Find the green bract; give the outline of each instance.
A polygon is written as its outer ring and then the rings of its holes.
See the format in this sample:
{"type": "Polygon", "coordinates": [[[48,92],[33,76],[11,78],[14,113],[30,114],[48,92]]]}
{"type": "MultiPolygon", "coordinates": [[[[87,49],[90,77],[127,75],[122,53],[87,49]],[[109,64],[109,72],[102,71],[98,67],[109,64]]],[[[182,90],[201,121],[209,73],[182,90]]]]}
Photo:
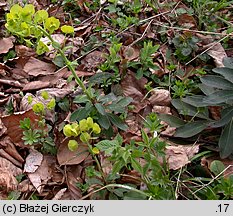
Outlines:
{"type": "Polygon", "coordinates": [[[58,29],[60,25],[60,21],[54,17],[49,17],[51,18],[46,19],[45,23],[45,27],[49,32],[51,34],[56,30],[58,29]]]}
{"type": "Polygon", "coordinates": [[[88,126],[87,121],[86,119],[82,119],[79,123],[80,127],[80,130],[83,131],[87,131],[88,130],[88,126]]]}
{"type": "Polygon", "coordinates": [[[89,141],[91,138],[90,134],[86,132],[83,132],[82,134],[81,132],[80,139],[83,143],[89,143],[89,141]]]}
{"type": "Polygon", "coordinates": [[[48,15],[47,11],[43,10],[40,10],[36,12],[34,18],[34,22],[40,24],[44,22],[45,22],[46,19],[48,19],[48,15]]]}
{"type": "Polygon", "coordinates": [[[37,47],[36,48],[36,52],[39,56],[40,55],[48,51],[49,51],[49,49],[46,44],[45,44],[41,41],[39,41],[37,47]]]}
{"type": "Polygon", "coordinates": [[[95,134],[99,134],[101,131],[101,130],[100,126],[96,123],[94,123],[93,126],[93,131],[95,134]]]}
{"type": "Polygon", "coordinates": [[[32,110],[36,113],[43,113],[45,108],[43,103],[39,102],[35,104],[34,104],[32,108],[32,110]]]}
{"type": "Polygon", "coordinates": [[[78,142],[75,140],[69,140],[68,145],[69,150],[72,151],[76,151],[78,147],[78,142]]]}
{"type": "Polygon", "coordinates": [[[78,125],[77,127],[76,124],[71,124],[73,125],[68,124],[64,126],[63,131],[64,135],[67,137],[73,137],[71,136],[75,137],[79,135],[78,125]]]}
{"type": "Polygon", "coordinates": [[[73,27],[68,25],[65,25],[61,27],[61,31],[66,34],[73,34],[74,32],[74,28],[73,27]]]}

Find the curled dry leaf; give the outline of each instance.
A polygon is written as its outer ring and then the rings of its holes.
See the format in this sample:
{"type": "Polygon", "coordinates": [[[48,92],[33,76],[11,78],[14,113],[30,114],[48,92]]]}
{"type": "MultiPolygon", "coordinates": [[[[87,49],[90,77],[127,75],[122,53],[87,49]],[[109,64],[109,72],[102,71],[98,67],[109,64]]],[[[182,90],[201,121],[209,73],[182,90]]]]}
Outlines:
{"type": "Polygon", "coordinates": [[[165,152],[166,158],[169,168],[169,169],[176,170],[181,168],[187,164],[190,163],[190,159],[199,151],[199,145],[189,146],[177,145],[179,146],[167,146],[165,152]]]}
{"type": "Polygon", "coordinates": [[[160,106],[154,105],[152,111],[152,112],[159,113],[167,114],[171,114],[171,108],[167,106],[160,106]]]}
{"type": "Polygon", "coordinates": [[[68,148],[68,143],[69,139],[64,139],[62,143],[60,145],[58,149],[57,157],[59,165],[75,165],[79,164],[83,161],[88,157],[89,153],[87,145],[84,144],[79,140],[76,141],[79,143],[78,148],[76,151],[70,151],[68,148]]]}
{"type": "Polygon", "coordinates": [[[14,41],[14,37],[7,37],[9,38],[4,38],[0,39],[0,54],[4,54],[8,52],[14,45],[13,43],[14,41]]]}
{"type": "Polygon", "coordinates": [[[39,152],[35,150],[31,150],[30,154],[27,156],[26,161],[24,167],[24,172],[29,173],[34,173],[38,168],[41,164],[43,159],[43,155],[39,152]]]}
{"type": "Polygon", "coordinates": [[[150,98],[148,99],[152,106],[157,105],[163,106],[167,106],[171,103],[171,99],[170,92],[168,90],[162,89],[154,89],[151,91],[151,95],[152,94],[150,98]]]}
{"type": "Polygon", "coordinates": [[[105,61],[104,55],[105,54],[99,51],[94,51],[92,52],[85,57],[81,62],[84,66],[84,70],[85,69],[88,71],[92,71],[96,69],[99,65],[105,61]]]}
{"type": "Polygon", "coordinates": [[[29,75],[36,77],[40,75],[46,75],[54,73],[55,69],[56,69],[55,65],[51,64],[45,62],[40,60],[33,57],[30,57],[30,58],[23,68],[25,72],[29,75]]]}
{"type": "Polygon", "coordinates": [[[15,113],[11,115],[4,116],[2,117],[2,121],[5,126],[7,129],[7,134],[10,138],[12,142],[16,145],[21,147],[25,147],[29,148],[31,146],[24,145],[24,143],[22,139],[23,135],[23,130],[19,127],[20,125],[20,121],[25,119],[26,118],[30,118],[32,124],[36,124],[34,123],[39,120],[39,117],[31,110],[30,110],[25,112],[25,111],[17,113],[15,113]]]}
{"type": "Polygon", "coordinates": [[[4,188],[8,191],[16,190],[18,185],[18,182],[15,177],[21,174],[22,174],[22,170],[11,163],[11,162],[4,158],[0,157],[0,173],[1,171],[0,180],[0,186],[4,188]]]}
{"type": "MultiPolygon", "coordinates": [[[[41,156],[44,158],[39,166],[39,167],[36,171],[32,173],[28,173],[28,176],[33,185],[39,193],[41,193],[44,187],[52,176],[51,175],[51,171],[46,158],[46,157],[41,156]]],[[[40,156],[38,156],[38,162],[40,162],[40,156]]]]}

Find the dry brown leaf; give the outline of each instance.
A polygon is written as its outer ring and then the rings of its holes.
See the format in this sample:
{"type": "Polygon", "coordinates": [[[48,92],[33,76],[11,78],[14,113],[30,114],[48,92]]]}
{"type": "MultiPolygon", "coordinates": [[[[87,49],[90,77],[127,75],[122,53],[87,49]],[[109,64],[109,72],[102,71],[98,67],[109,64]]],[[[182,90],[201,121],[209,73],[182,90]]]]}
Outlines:
{"type": "MultiPolygon", "coordinates": [[[[49,167],[48,162],[46,158],[46,157],[41,156],[44,158],[39,166],[39,167],[36,171],[32,173],[28,173],[28,176],[33,185],[39,193],[41,193],[44,187],[47,183],[52,177],[51,175],[51,171],[49,167]]],[[[40,155],[39,158],[38,162],[40,162],[40,155]]]]}
{"type": "Polygon", "coordinates": [[[13,41],[14,43],[14,37],[10,37],[6,38],[0,39],[0,54],[2,54],[6,53],[14,46],[13,41]]]}
{"type": "Polygon", "coordinates": [[[105,61],[104,55],[105,54],[99,51],[94,51],[92,52],[85,57],[81,62],[84,66],[84,70],[85,69],[88,71],[92,71],[96,69],[99,65],[105,61]]]}
{"type": "Polygon", "coordinates": [[[67,188],[62,188],[62,189],[58,191],[52,199],[53,200],[61,200],[67,190],[67,188]]]}
{"type": "Polygon", "coordinates": [[[65,139],[60,145],[58,149],[57,157],[59,165],[75,165],[79,164],[88,157],[89,153],[87,145],[83,144],[78,140],[77,140],[79,144],[78,149],[75,151],[70,151],[68,148],[68,143],[69,139],[65,139]]]}
{"type": "Polygon", "coordinates": [[[27,83],[23,88],[23,90],[24,92],[29,91],[41,89],[46,88],[50,86],[50,82],[46,82],[45,80],[45,82],[39,81],[34,81],[27,83]]]}
{"type": "Polygon", "coordinates": [[[33,57],[30,57],[30,58],[26,64],[25,63],[24,70],[25,72],[32,76],[36,76],[43,75],[53,74],[56,68],[55,65],[47,63],[33,57]]]}
{"type": "Polygon", "coordinates": [[[29,155],[26,157],[26,161],[24,167],[24,172],[29,173],[33,173],[38,169],[41,164],[43,159],[43,155],[39,152],[35,150],[31,150],[29,155]]]}
{"type": "Polygon", "coordinates": [[[15,113],[11,115],[4,116],[2,117],[2,121],[5,126],[7,129],[7,133],[13,143],[18,146],[23,147],[30,148],[30,146],[24,145],[24,143],[22,139],[23,135],[23,130],[19,127],[20,125],[20,120],[24,120],[24,118],[30,118],[32,124],[36,122],[40,118],[31,110],[24,112],[15,113]]]}
{"type": "Polygon", "coordinates": [[[68,172],[67,175],[67,183],[68,189],[73,200],[79,200],[82,196],[81,190],[77,187],[77,177],[76,179],[72,172],[68,172]]]}
{"type": "Polygon", "coordinates": [[[163,106],[167,106],[171,103],[171,99],[170,92],[168,90],[162,89],[154,89],[151,91],[151,95],[152,94],[150,98],[148,99],[152,106],[156,105],[163,106]]]}
{"type": "Polygon", "coordinates": [[[71,89],[67,89],[51,88],[45,88],[45,89],[37,91],[36,93],[36,97],[37,96],[41,95],[41,92],[45,91],[48,92],[49,95],[58,99],[61,99],[73,92],[73,90],[71,89]]]}
{"type": "Polygon", "coordinates": [[[16,180],[15,176],[11,175],[13,174],[9,172],[10,171],[4,168],[0,168],[0,174],[1,172],[0,179],[0,185],[1,187],[6,188],[7,191],[12,191],[17,190],[18,185],[18,181],[16,180]]]}
{"type": "Polygon", "coordinates": [[[195,21],[194,17],[188,14],[181,14],[180,16],[179,14],[178,21],[179,25],[183,27],[184,28],[193,29],[191,28],[196,28],[197,26],[196,19],[195,21]]]}
{"type": "Polygon", "coordinates": [[[21,174],[22,174],[22,170],[11,163],[11,162],[4,158],[0,157],[0,168],[8,170],[8,172],[12,174],[13,176],[17,176],[21,174]]]}
{"type": "Polygon", "coordinates": [[[190,159],[199,151],[199,145],[189,146],[177,145],[179,146],[167,146],[165,152],[166,158],[169,168],[169,169],[176,170],[181,168],[187,164],[190,163],[190,159]]]}
{"type": "Polygon", "coordinates": [[[23,58],[27,57],[36,56],[36,54],[35,50],[26,46],[22,45],[17,45],[15,46],[15,50],[16,52],[18,57],[25,57],[23,58]]]}
{"type": "Polygon", "coordinates": [[[129,61],[131,61],[137,59],[139,56],[140,50],[136,48],[127,46],[123,46],[122,50],[124,58],[128,60],[129,61]]]}

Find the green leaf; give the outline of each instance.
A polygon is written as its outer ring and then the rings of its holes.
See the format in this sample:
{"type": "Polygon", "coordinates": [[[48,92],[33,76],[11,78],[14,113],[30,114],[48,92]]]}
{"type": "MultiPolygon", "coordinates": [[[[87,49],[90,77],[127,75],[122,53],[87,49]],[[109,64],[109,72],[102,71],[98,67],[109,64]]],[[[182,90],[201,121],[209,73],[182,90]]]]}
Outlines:
{"type": "Polygon", "coordinates": [[[225,90],[229,90],[233,89],[233,83],[231,82],[230,82],[221,76],[209,75],[205,75],[207,76],[204,76],[200,78],[201,82],[208,86],[221,89],[225,90]]]}
{"type": "Polygon", "coordinates": [[[61,68],[64,66],[65,66],[65,62],[61,55],[57,55],[52,61],[55,65],[61,68]]]}
{"type": "Polygon", "coordinates": [[[233,117],[233,107],[229,107],[224,109],[221,111],[221,119],[217,121],[210,123],[210,127],[215,128],[221,127],[225,125],[230,122],[230,121],[233,117]]]}
{"type": "Polygon", "coordinates": [[[133,100],[132,98],[128,97],[124,97],[122,98],[118,101],[117,102],[113,102],[113,103],[107,106],[107,108],[115,112],[120,113],[124,113],[125,111],[125,107],[130,104],[133,100]]]}
{"type": "Polygon", "coordinates": [[[207,123],[209,122],[205,121],[197,121],[193,122],[190,122],[182,126],[177,129],[175,135],[173,136],[178,137],[186,138],[191,137],[199,133],[205,129],[206,127],[207,129],[207,123]]]}
{"type": "Polygon", "coordinates": [[[131,164],[134,169],[140,173],[143,173],[143,169],[140,163],[135,159],[131,157],[131,164]]]}
{"type": "Polygon", "coordinates": [[[223,57],[223,63],[226,68],[228,68],[233,69],[233,58],[229,57],[225,57],[224,59],[223,57]]]}
{"type": "Polygon", "coordinates": [[[82,103],[90,102],[89,97],[88,99],[87,95],[79,95],[75,97],[73,101],[75,103],[79,103],[77,104],[82,103]]]}
{"type": "Polygon", "coordinates": [[[215,160],[211,162],[210,167],[211,173],[212,171],[215,175],[216,176],[223,172],[223,171],[225,168],[224,164],[220,161],[219,160],[215,160]]]}
{"type": "Polygon", "coordinates": [[[105,109],[103,105],[99,103],[96,103],[95,106],[98,112],[102,115],[106,115],[105,109]]]}
{"type": "Polygon", "coordinates": [[[128,127],[118,116],[111,113],[107,113],[107,115],[112,123],[117,127],[120,128],[120,129],[125,131],[125,129],[126,131],[128,127]]]}
{"type": "Polygon", "coordinates": [[[106,130],[110,128],[109,127],[111,126],[111,124],[108,117],[105,115],[101,115],[99,112],[97,115],[97,121],[101,127],[105,128],[106,130]]]}
{"type": "Polygon", "coordinates": [[[84,107],[82,107],[78,109],[71,114],[70,119],[72,122],[75,121],[79,121],[83,119],[87,118],[90,112],[90,110],[86,110],[86,108],[84,107]]]}
{"type": "Polygon", "coordinates": [[[164,121],[170,125],[172,127],[179,127],[185,124],[185,122],[179,118],[173,115],[165,114],[160,113],[162,114],[157,114],[160,120],[164,121]]]}
{"type": "Polygon", "coordinates": [[[203,101],[204,103],[208,103],[210,105],[218,105],[222,103],[231,103],[233,99],[233,90],[220,90],[218,91],[217,91],[205,97],[204,97],[203,101]]]}
{"type": "Polygon", "coordinates": [[[204,102],[203,100],[205,96],[203,95],[193,95],[195,96],[190,96],[180,99],[184,102],[193,106],[194,107],[205,107],[209,105],[209,104],[204,102]]]}
{"type": "Polygon", "coordinates": [[[122,168],[123,166],[124,168],[124,164],[125,165],[123,160],[118,160],[117,162],[116,160],[116,164],[115,162],[112,169],[112,175],[114,175],[119,172],[122,168]]]}
{"type": "Polygon", "coordinates": [[[207,108],[204,109],[203,112],[199,112],[197,108],[184,102],[179,99],[173,99],[171,103],[172,103],[172,104],[179,112],[179,113],[183,115],[194,116],[204,119],[209,119],[209,113],[207,108]]]}
{"type": "Polygon", "coordinates": [[[223,76],[229,81],[233,83],[233,69],[227,68],[221,67],[223,68],[214,68],[212,71],[216,73],[221,74],[223,76]]]}
{"type": "Polygon", "coordinates": [[[111,73],[105,72],[99,72],[101,73],[97,73],[94,75],[89,79],[89,83],[96,84],[100,84],[104,81],[112,77],[113,75],[111,73]]]}
{"type": "Polygon", "coordinates": [[[232,154],[233,152],[233,144],[232,140],[233,136],[233,117],[230,122],[225,126],[220,137],[219,141],[220,155],[221,158],[226,158],[232,154]]]}

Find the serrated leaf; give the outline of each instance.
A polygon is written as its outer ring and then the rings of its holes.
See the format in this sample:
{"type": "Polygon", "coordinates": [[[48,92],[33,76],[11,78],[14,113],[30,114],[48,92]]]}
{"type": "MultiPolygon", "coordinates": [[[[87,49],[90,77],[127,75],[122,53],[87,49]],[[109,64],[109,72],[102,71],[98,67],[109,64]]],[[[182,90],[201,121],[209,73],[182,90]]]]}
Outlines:
{"type": "Polygon", "coordinates": [[[221,158],[226,158],[232,154],[233,152],[233,144],[232,140],[233,136],[233,117],[230,122],[225,126],[220,137],[219,141],[220,155],[221,158]]]}
{"type": "Polygon", "coordinates": [[[72,113],[70,117],[70,120],[73,121],[79,121],[83,119],[87,118],[90,112],[90,108],[88,111],[85,107],[82,107],[72,113]]]}
{"type": "Polygon", "coordinates": [[[223,171],[225,168],[224,164],[220,161],[219,160],[215,160],[211,162],[210,167],[211,173],[212,171],[215,175],[216,176],[223,172],[223,171]]]}
{"type": "Polygon", "coordinates": [[[159,118],[160,119],[165,122],[169,124],[172,127],[179,127],[185,124],[185,122],[179,118],[173,115],[165,114],[159,113],[161,114],[157,114],[159,118]]]}
{"type": "Polygon", "coordinates": [[[115,163],[114,164],[112,170],[112,175],[114,175],[118,173],[124,165],[124,161],[122,160],[120,160],[115,163]]]}
{"type": "Polygon", "coordinates": [[[140,173],[143,173],[143,169],[141,165],[136,159],[132,158],[131,159],[131,164],[134,169],[140,173]]]}
{"type": "Polygon", "coordinates": [[[196,121],[194,122],[190,122],[182,126],[177,129],[174,135],[175,137],[179,137],[186,138],[191,137],[199,133],[205,129],[206,127],[207,129],[207,123],[209,122],[205,121],[196,121]]]}
{"type": "Polygon", "coordinates": [[[85,103],[90,101],[88,97],[86,96],[88,95],[79,95],[75,97],[73,101],[75,103],[85,103]]]}
{"type": "Polygon", "coordinates": [[[119,146],[120,146],[117,140],[103,140],[94,145],[101,151],[103,151],[106,153],[104,154],[111,155],[113,151],[113,150],[119,146]]]}
{"type": "Polygon", "coordinates": [[[233,69],[223,67],[221,68],[214,68],[212,71],[216,73],[220,74],[226,78],[226,79],[232,83],[233,83],[233,69]]]}
{"type": "Polygon", "coordinates": [[[200,78],[201,82],[208,86],[221,89],[225,90],[229,90],[233,89],[233,83],[230,82],[221,76],[210,75],[206,75],[206,76],[200,78]]]}
{"type": "Polygon", "coordinates": [[[129,97],[126,97],[121,99],[117,102],[115,102],[107,106],[107,108],[113,111],[118,113],[122,113],[125,112],[125,107],[131,103],[133,99],[129,97]]]}

